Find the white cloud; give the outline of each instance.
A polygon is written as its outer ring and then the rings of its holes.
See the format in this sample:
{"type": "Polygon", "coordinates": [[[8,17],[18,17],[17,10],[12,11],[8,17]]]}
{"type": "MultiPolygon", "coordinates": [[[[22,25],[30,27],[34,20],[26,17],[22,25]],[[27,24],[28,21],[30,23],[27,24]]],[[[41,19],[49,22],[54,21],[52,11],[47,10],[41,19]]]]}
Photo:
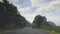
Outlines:
{"type": "Polygon", "coordinates": [[[60,20],[59,22],[60,18],[60,15],[56,16],[58,15],[54,14],[55,13],[59,14],[60,12],[60,0],[29,0],[32,4],[32,5],[30,8],[30,6],[22,8],[21,9],[21,5],[17,3],[19,3],[19,0],[11,0],[13,1],[9,0],[11,2],[15,5],[16,5],[21,15],[25,17],[25,18],[31,22],[33,21],[35,16],[38,15],[42,15],[47,17],[47,19],[54,22],[58,25],[60,25],[60,20]],[[38,8],[35,12],[31,14],[32,13],[29,13],[31,9],[31,8],[32,7],[38,7],[38,8]]]}
{"type": "Polygon", "coordinates": [[[19,0],[8,0],[10,3],[17,4],[19,3],[19,0]]]}
{"type": "Polygon", "coordinates": [[[53,14],[56,12],[58,14],[60,11],[60,0],[52,0],[49,2],[45,3],[45,1],[41,0],[35,0],[37,1],[33,0],[29,0],[32,2],[32,7],[38,7],[38,8],[34,13],[30,14],[29,12],[31,9],[31,7],[20,8],[19,10],[21,14],[22,15],[28,20],[31,22],[33,21],[35,16],[38,15],[42,15],[47,17],[47,19],[56,23],[56,25],[59,25],[60,23],[59,24],[60,20],[59,22],[60,18],[59,20],[60,16],[60,15],[58,16],[53,14]]]}
{"type": "Polygon", "coordinates": [[[22,15],[29,14],[29,11],[32,9],[30,7],[27,7],[23,8],[18,8],[18,9],[22,15]]]}
{"type": "Polygon", "coordinates": [[[30,0],[32,4],[32,7],[40,7],[44,6],[50,2],[48,1],[47,3],[47,0],[30,0]]]}
{"type": "Polygon", "coordinates": [[[1,0],[0,0],[0,2],[4,2],[1,0]]]}
{"type": "Polygon", "coordinates": [[[37,15],[33,13],[31,13],[33,14],[29,13],[31,9],[31,7],[27,7],[18,9],[19,10],[21,15],[25,17],[28,21],[32,22],[33,21],[35,16],[37,15]]]}
{"type": "Polygon", "coordinates": [[[59,19],[60,21],[59,17],[60,19],[60,15],[58,16],[55,14],[54,16],[54,13],[57,13],[57,14],[60,13],[60,0],[51,0],[50,2],[44,3],[46,1],[42,0],[38,0],[34,1],[36,0],[31,0],[32,4],[32,7],[38,7],[38,8],[35,12],[36,15],[42,15],[47,17],[47,19],[54,22],[58,25],[60,24],[59,21],[60,23],[59,19]]]}

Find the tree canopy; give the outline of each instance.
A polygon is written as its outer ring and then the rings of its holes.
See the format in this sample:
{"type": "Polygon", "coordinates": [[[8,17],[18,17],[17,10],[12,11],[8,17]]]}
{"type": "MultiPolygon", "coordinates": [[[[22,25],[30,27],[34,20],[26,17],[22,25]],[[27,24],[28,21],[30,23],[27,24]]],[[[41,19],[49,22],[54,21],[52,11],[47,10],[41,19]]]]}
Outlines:
{"type": "Polygon", "coordinates": [[[19,27],[25,27],[25,26],[27,22],[27,21],[24,17],[17,13],[19,13],[19,12],[16,7],[17,6],[13,6],[15,5],[9,3],[7,0],[3,0],[3,4],[1,1],[0,4],[0,28],[5,28],[9,27],[7,28],[19,27]]]}
{"type": "Polygon", "coordinates": [[[34,20],[33,23],[37,24],[35,25],[39,27],[42,23],[44,20],[42,16],[41,15],[37,15],[34,20]]]}

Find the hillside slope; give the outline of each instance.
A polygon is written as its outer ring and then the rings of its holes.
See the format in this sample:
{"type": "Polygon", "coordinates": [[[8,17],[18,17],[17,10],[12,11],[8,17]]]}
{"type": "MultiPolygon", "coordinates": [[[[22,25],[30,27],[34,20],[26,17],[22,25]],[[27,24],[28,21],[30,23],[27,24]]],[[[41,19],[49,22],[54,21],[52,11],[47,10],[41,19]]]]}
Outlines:
{"type": "Polygon", "coordinates": [[[9,3],[7,0],[3,0],[3,2],[0,2],[0,28],[12,28],[17,27],[15,28],[20,27],[25,27],[27,23],[26,19],[22,16],[21,16],[16,7],[17,6],[13,6],[15,5],[9,3]]]}

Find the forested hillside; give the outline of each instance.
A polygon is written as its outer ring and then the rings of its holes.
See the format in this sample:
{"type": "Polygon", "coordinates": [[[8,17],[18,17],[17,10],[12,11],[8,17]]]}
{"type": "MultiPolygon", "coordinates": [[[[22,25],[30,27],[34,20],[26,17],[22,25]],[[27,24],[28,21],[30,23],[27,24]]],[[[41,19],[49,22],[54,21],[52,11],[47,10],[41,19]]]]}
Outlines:
{"type": "Polygon", "coordinates": [[[16,28],[28,26],[26,25],[29,24],[24,17],[20,15],[16,7],[17,6],[13,6],[15,5],[9,3],[7,0],[3,0],[3,2],[0,2],[0,28],[16,28]]]}

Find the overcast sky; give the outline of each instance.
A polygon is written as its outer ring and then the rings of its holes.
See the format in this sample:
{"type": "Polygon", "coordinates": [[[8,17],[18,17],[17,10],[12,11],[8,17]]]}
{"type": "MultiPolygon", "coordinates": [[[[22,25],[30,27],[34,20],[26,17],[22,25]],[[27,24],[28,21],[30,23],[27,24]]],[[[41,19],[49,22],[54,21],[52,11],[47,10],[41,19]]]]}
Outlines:
{"type": "MultiPolygon", "coordinates": [[[[56,25],[60,25],[60,0],[8,0],[15,5],[16,7],[17,5],[17,8],[21,15],[25,17],[28,21],[32,22],[33,21],[35,16],[38,15],[46,16],[47,20],[50,21],[54,22],[56,25]]],[[[1,1],[2,0],[0,0],[0,1],[1,1]]]]}

